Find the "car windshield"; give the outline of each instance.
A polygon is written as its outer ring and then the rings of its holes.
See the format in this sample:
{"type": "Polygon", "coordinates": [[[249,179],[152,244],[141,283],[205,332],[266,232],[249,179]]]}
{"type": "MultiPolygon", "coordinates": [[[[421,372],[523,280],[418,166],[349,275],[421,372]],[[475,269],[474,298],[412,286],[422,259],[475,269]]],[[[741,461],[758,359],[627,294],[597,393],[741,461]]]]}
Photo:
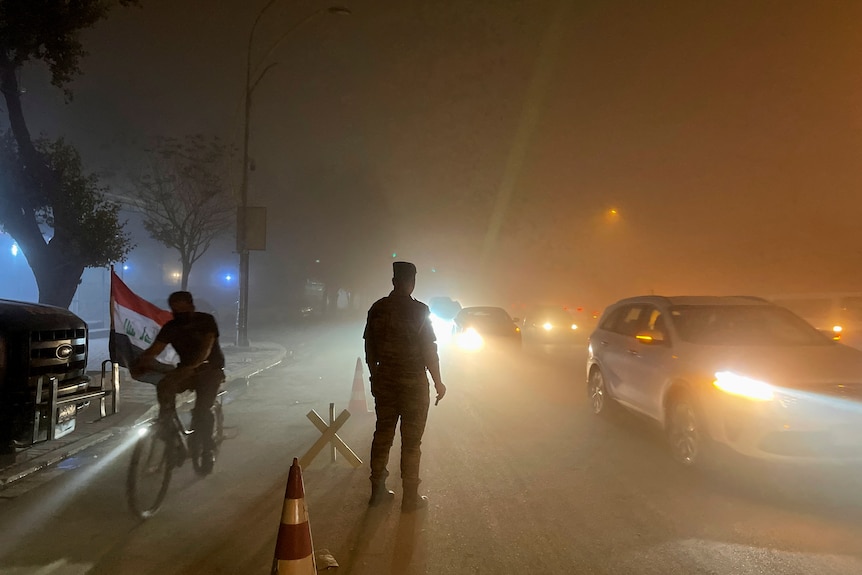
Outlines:
{"type": "Polygon", "coordinates": [[[500,326],[514,323],[513,320],[505,310],[501,308],[484,308],[471,308],[462,310],[461,323],[478,326],[500,326]]]}
{"type": "Polygon", "coordinates": [[[545,308],[534,311],[528,318],[529,322],[536,324],[542,324],[546,322],[549,322],[556,325],[567,325],[572,323],[573,319],[571,315],[565,310],[558,308],[545,308]]]}
{"type": "Polygon", "coordinates": [[[676,332],[682,340],[692,343],[712,345],[747,345],[778,346],[827,345],[832,344],[830,339],[790,311],[780,307],[768,306],[687,305],[671,307],[671,315],[676,332]]]}

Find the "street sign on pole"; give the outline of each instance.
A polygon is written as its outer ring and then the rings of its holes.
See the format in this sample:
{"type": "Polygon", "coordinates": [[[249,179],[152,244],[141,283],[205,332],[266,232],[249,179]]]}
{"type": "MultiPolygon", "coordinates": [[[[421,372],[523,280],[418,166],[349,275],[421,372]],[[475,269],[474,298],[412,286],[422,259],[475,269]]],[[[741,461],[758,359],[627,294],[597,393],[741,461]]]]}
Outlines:
{"type": "Polygon", "coordinates": [[[237,250],[240,255],[239,282],[239,295],[237,325],[237,335],[236,346],[241,347],[248,347],[248,299],[249,265],[249,251],[254,250],[266,250],[266,207],[261,207],[240,205],[237,212],[237,250]]]}

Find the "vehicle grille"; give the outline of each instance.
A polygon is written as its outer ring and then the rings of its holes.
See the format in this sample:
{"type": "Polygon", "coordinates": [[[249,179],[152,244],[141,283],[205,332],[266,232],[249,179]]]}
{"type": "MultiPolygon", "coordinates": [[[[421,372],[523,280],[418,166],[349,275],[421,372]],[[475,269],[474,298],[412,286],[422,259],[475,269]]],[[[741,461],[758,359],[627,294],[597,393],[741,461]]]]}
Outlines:
{"type": "Polygon", "coordinates": [[[31,332],[30,337],[29,362],[29,370],[28,377],[33,388],[40,376],[57,378],[61,390],[69,385],[78,387],[86,370],[87,356],[87,330],[84,326],[78,328],[43,330],[31,332]]]}
{"type": "Polygon", "coordinates": [[[81,339],[86,340],[87,332],[86,328],[72,328],[70,329],[58,329],[37,331],[31,332],[31,342],[53,342],[58,340],[81,339]]]}

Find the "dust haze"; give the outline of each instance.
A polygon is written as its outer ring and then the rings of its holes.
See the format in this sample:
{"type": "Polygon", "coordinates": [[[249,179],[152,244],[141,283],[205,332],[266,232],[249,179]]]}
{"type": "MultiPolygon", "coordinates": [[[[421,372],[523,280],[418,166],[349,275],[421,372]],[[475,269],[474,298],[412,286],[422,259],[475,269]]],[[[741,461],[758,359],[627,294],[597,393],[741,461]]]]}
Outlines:
{"type": "MultiPolygon", "coordinates": [[[[861,139],[859,108],[862,61],[862,5],[855,3],[570,3],[560,0],[403,3],[365,0],[350,3],[351,17],[316,16],[286,37],[268,57],[266,51],[286,30],[323,5],[313,2],[280,5],[257,33],[251,58],[278,63],[254,92],[250,145],[255,168],[251,175],[250,205],[267,206],[267,250],[251,254],[251,316],[262,319],[306,289],[308,278],[351,292],[359,308],[389,292],[392,260],[413,260],[419,269],[415,294],[420,300],[444,294],[466,305],[499,305],[511,310],[533,302],[599,308],[622,297],[640,294],[768,294],[810,291],[855,291],[860,282],[858,225],[861,139]]],[[[89,54],[69,105],[47,87],[45,70],[31,69],[25,74],[33,131],[64,135],[80,147],[87,165],[117,178],[148,137],[198,132],[219,134],[238,146],[242,138],[241,107],[248,33],[260,3],[144,0],[142,9],[117,11],[84,38],[89,54]]],[[[206,293],[217,270],[237,268],[230,235],[193,270],[190,289],[206,293]]],[[[141,232],[130,260],[145,264],[168,257],[141,232]]]]}

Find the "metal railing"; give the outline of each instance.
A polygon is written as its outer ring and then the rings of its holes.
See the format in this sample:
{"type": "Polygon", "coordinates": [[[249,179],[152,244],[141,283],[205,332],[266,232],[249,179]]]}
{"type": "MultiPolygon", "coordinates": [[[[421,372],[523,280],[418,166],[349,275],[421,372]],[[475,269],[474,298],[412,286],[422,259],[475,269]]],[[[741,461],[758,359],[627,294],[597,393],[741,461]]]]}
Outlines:
{"type": "Polygon", "coordinates": [[[41,415],[43,409],[47,409],[48,420],[45,424],[44,434],[47,441],[55,439],[58,422],[58,412],[61,407],[77,404],[95,399],[99,399],[99,419],[107,417],[106,402],[110,396],[111,402],[111,415],[116,414],[119,409],[120,382],[119,375],[119,364],[113,363],[109,360],[104,360],[101,366],[101,374],[98,386],[88,386],[86,390],[69,396],[59,397],[58,378],[52,377],[40,376],[37,381],[35,404],[36,409],[33,427],[33,443],[41,441],[43,423],[41,415]],[[107,370],[106,365],[110,365],[110,387],[106,388],[107,370]],[[44,397],[47,385],[47,398],[44,397]]]}

